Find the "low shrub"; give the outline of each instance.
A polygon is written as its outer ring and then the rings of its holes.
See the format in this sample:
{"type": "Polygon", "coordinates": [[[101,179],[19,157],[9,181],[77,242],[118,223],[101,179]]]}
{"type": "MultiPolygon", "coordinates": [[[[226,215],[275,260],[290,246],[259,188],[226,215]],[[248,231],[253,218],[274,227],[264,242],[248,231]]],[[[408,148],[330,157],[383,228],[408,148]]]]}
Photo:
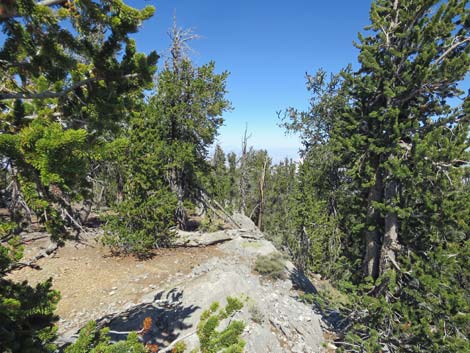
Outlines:
{"type": "Polygon", "coordinates": [[[285,269],[284,260],[279,253],[272,253],[268,255],[259,256],[256,261],[254,266],[255,271],[262,275],[271,279],[281,279],[284,277],[285,269]]]}

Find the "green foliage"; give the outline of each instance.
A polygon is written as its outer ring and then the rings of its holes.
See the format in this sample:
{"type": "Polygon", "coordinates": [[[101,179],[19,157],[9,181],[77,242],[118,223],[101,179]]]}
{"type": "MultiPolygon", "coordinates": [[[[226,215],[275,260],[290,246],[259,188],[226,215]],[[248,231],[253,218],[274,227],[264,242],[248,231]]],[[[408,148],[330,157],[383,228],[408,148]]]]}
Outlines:
{"type": "Polygon", "coordinates": [[[176,196],[178,201],[178,206],[175,210],[175,217],[180,227],[185,227],[185,217],[184,202],[193,202],[199,199],[202,188],[201,174],[206,174],[209,170],[207,159],[209,146],[213,143],[218,129],[223,121],[221,114],[230,107],[229,103],[224,97],[226,91],[225,86],[228,73],[216,74],[214,62],[200,67],[194,67],[188,59],[179,56],[176,52],[171,64],[159,74],[157,83],[156,94],[150,99],[144,125],[147,130],[151,128],[157,140],[162,141],[159,157],[167,185],[176,196]]]}
{"type": "Polygon", "coordinates": [[[230,321],[227,327],[221,331],[216,330],[221,321],[228,318],[238,311],[242,309],[243,305],[241,301],[236,298],[227,297],[227,305],[223,308],[219,309],[219,305],[216,301],[211,305],[210,309],[206,310],[202,313],[200,321],[198,325],[197,332],[199,339],[201,353],[242,353],[246,342],[240,337],[246,325],[241,321],[236,320],[230,321]]]}
{"type": "Polygon", "coordinates": [[[81,330],[78,339],[71,345],[65,349],[65,353],[146,353],[147,351],[144,345],[139,340],[138,334],[134,332],[130,333],[125,341],[120,341],[115,343],[111,343],[108,334],[109,329],[103,329],[98,332],[95,321],[91,321],[81,330]]]}
{"type": "Polygon", "coordinates": [[[227,160],[224,152],[218,143],[215,148],[211,163],[211,168],[210,173],[206,180],[203,180],[206,190],[211,197],[213,199],[225,207],[228,211],[232,211],[232,205],[233,201],[230,197],[235,196],[230,194],[231,190],[235,183],[235,178],[229,174],[229,170],[226,164],[227,160]]]}
{"type": "Polygon", "coordinates": [[[296,176],[297,182],[294,189],[290,212],[292,228],[290,233],[285,239],[285,243],[288,247],[295,263],[300,268],[319,273],[326,277],[343,278],[348,274],[342,256],[342,232],[339,226],[339,220],[334,214],[334,209],[338,203],[338,195],[334,188],[330,193],[326,192],[332,188],[325,183],[334,184],[333,178],[337,178],[328,166],[323,165],[331,163],[329,159],[332,155],[320,147],[306,154],[304,162],[300,165],[296,176]],[[331,179],[325,180],[330,172],[331,179]],[[324,169],[317,167],[322,164],[324,169]]]}
{"type": "Polygon", "coordinates": [[[176,207],[176,198],[164,181],[164,163],[161,159],[162,152],[165,148],[164,144],[159,138],[151,124],[157,123],[148,116],[145,120],[139,113],[132,122],[129,140],[117,148],[124,149],[125,155],[123,175],[125,182],[123,186],[123,201],[114,206],[116,214],[109,216],[104,236],[102,240],[105,245],[109,245],[116,252],[132,253],[140,256],[144,256],[157,246],[169,245],[171,236],[170,229],[174,223],[174,211],[176,207]]]}
{"type": "Polygon", "coordinates": [[[467,182],[469,153],[469,98],[459,88],[459,84],[468,72],[470,59],[469,30],[465,24],[470,15],[467,1],[393,1],[377,0],[372,3],[370,15],[371,23],[364,34],[360,34],[358,44],[360,69],[355,72],[348,68],[327,80],[324,71],[308,77],[308,88],[312,93],[311,106],[308,112],[289,111],[286,127],[291,131],[300,133],[304,146],[304,161],[299,170],[299,194],[294,204],[297,229],[289,246],[295,257],[303,256],[307,268],[331,277],[351,298],[341,308],[351,322],[342,350],[412,352],[458,352],[468,350],[468,314],[470,306],[468,296],[469,282],[463,264],[468,261],[469,233],[469,190],[467,182]]]}
{"type": "Polygon", "coordinates": [[[101,1],[68,1],[66,5],[40,5],[34,0],[10,1],[10,8],[0,17],[0,27],[3,34],[0,49],[0,156],[1,193],[0,206],[8,209],[10,216],[0,220],[0,352],[41,352],[54,351],[55,328],[53,311],[59,295],[51,289],[51,280],[32,288],[26,282],[17,284],[3,278],[21,259],[21,239],[15,235],[35,219],[50,233],[54,241],[61,243],[70,228],[80,231],[81,218],[73,204],[91,198],[91,179],[97,164],[103,161],[102,149],[130,119],[131,115],[142,99],[144,89],[152,88],[158,55],[154,52],[147,56],[137,52],[134,41],[128,36],[137,31],[141,23],[153,15],[153,7],[148,7],[140,11],[128,6],[121,0],[101,1]]]}
{"type": "Polygon", "coordinates": [[[34,287],[29,286],[26,282],[20,283],[14,283],[8,280],[0,279],[0,351],[5,352],[51,352],[55,351],[55,346],[53,343],[56,337],[57,328],[52,324],[58,319],[53,313],[56,305],[59,299],[59,292],[51,290],[52,284],[51,279],[34,287]]]}
{"type": "Polygon", "coordinates": [[[71,202],[90,197],[90,183],[86,181],[91,169],[90,162],[96,163],[98,146],[111,140],[130,116],[143,94],[143,89],[151,87],[157,56],[154,52],[146,56],[136,52],[134,43],[128,34],[136,32],[142,21],[148,19],[153,13],[153,7],[148,7],[141,11],[131,8],[121,1],[75,2],[66,7],[42,6],[31,0],[15,1],[11,10],[16,16],[2,18],[0,25],[6,36],[0,52],[1,81],[7,83],[0,92],[0,99],[3,108],[0,114],[0,153],[3,167],[13,179],[12,190],[7,190],[6,196],[13,195],[12,206],[12,216],[16,221],[35,212],[41,222],[49,222],[48,229],[64,234],[64,226],[75,226],[80,220],[71,206],[71,202]],[[70,216],[62,215],[64,209],[70,216]],[[119,54],[124,48],[124,55],[119,54]]]}
{"type": "Polygon", "coordinates": [[[369,283],[357,288],[353,287],[346,288],[350,301],[343,311],[355,314],[354,324],[346,337],[347,342],[363,346],[365,350],[378,351],[385,345],[391,347],[399,347],[399,351],[420,352],[426,351],[441,352],[466,352],[470,347],[467,339],[469,332],[469,313],[470,302],[467,294],[470,282],[466,265],[469,259],[469,243],[458,249],[452,243],[448,249],[438,248],[431,252],[426,262],[417,254],[411,254],[406,258],[401,259],[403,264],[403,272],[395,275],[389,274],[380,278],[375,286],[369,283]],[[384,288],[385,296],[365,295],[365,293],[375,293],[377,286],[384,288]]]}
{"type": "Polygon", "coordinates": [[[128,134],[129,143],[126,145],[120,173],[125,181],[122,188],[123,201],[114,207],[116,214],[109,217],[107,231],[103,241],[115,250],[144,255],[157,246],[169,245],[172,233],[170,230],[175,224],[184,229],[187,222],[186,209],[199,199],[202,188],[201,175],[208,171],[209,166],[206,160],[208,147],[213,143],[218,127],[224,122],[220,116],[229,106],[229,102],[224,98],[227,73],[214,74],[214,62],[197,68],[180,51],[183,39],[180,30],[176,29],[173,34],[174,40],[171,51],[172,59],[158,75],[155,94],[150,98],[143,112],[134,114],[128,134]]]}
{"type": "Polygon", "coordinates": [[[55,348],[54,342],[57,330],[53,323],[58,319],[53,313],[59,298],[59,293],[51,289],[52,285],[51,279],[43,283],[39,283],[36,287],[32,287],[25,282],[21,283],[15,283],[3,277],[11,270],[13,265],[21,259],[23,254],[23,246],[20,237],[14,234],[17,224],[0,220],[0,352],[27,352],[53,352],[55,348]]]}
{"type": "Polygon", "coordinates": [[[248,308],[251,318],[251,320],[256,323],[261,324],[265,321],[265,316],[261,309],[255,304],[254,303],[249,306],[249,310],[248,308]]]}
{"type": "Polygon", "coordinates": [[[222,220],[221,220],[215,215],[210,211],[208,211],[204,217],[200,222],[198,227],[198,231],[205,232],[215,232],[222,229],[224,224],[222,220]]]}
{"type": "Polygon", "coordinates": [[[267,236],[279,249],[286,246],[294,232],[295,226],[295,218],[293,217],[295,192],[297,183],[297,176],[296,171],[297,165],[293,160],[286,159],[268,169],[268,174],[266,178],[265,192],[266,196],[265,205],[265,211],[266,217],[263,218],[263,230],[267,236]]]}
{"type": "Polygon", "coordinates": [[[271,279],[281,279],[285,274],[285,264],[281,254],[277,253],[273,253],[268,255],[261,255],[257,257],[254,268],[258,273],[271,279]]]}
{"type": "Polygon", "coordinates": [[[151,250],[159,246],[169,245],[173,234],[170,229],[174,221],[174,210],[176,206],[176,200],[173,194],[163,187],[152,192],[142,188],[136,189],[142,193],[132,198],[126,195],[126,199],[121,203],[116,206],[117,215],[110,215],[105,229],[105,233],[101,240],[106,245],[110,246],[115,253],[134,254],[143,257],[147,256],[151,250]]]}
{"type": "Polygon", "coordinates": [[[172,353],[184,353],[187,348],[187,346],[185,342],[183,341],[178,341],[174,346],[172,350],[172,353]]]}

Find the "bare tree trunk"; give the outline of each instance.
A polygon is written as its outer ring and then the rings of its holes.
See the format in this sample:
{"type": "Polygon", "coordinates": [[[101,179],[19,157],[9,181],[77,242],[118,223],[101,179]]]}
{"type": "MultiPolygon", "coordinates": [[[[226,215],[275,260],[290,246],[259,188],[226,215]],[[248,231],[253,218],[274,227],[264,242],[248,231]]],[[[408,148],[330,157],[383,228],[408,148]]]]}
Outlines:
{"type": "Polygon", "coordinates": [[[32,217],[33,213],[28,206],[23,196],[18,178],[18,174],[17,169],[13,164],[11,167],[11,180],[9,186],[5,189],[8,190],[10,195],[10,203],[6,203],[8,208],[11,220],[15,222],[27,221],[30,226],[32,222],[32,217]]]}
{"type": "Polygon", "coordinates": [[[81,225],[82,224],[86,223],[91,212],[92,208],[92,200],[86,199],[83,203],[83,205],[80,210],[79,213],[79,217],[81,225]]]}
{"type": "Polygon", "coordinates": [[[117,181],[117,186],[116,201],[118,204],[122,203],[122,202],[124,198],[124,179],[121,174],[121,173],[118,172],[117,181]]]}
{"type": "Polygon", "coordinates": [[[247,135],[247,129],[246,127],[242,141],[242,150],[240,162],[240,186],[239,184],[240,191],[240,195],[241,199],[239,212],[245,216],[246,210],[246,202],[247,186],[248,182],[247,181],[248,177],[247,174],[248,174],[246,162],[247,154],[247,142],[249,137],[247,135]]]}
{"type": "MultiPolygon", "coordinates": [[[[396,258],[395,252],[398,248],[398,219],[396,211],[389,211],[385,216],[385,229],[380,256],[379,274],[381,275],[391,267],[391,264],[395,262],[396,258]]],[[[397,195],[397,183],[391,180],[385,188],[385,194],[384,196],[388,206],[393,206],[397,195]]]]}
{"type": "Polygon", "coordinates": [[[380,242],[381,235],[379,230],[380,228],[380,213],[373,205],[373,203],[382,201],[383,195],[383,187],[381,171],[377,167],[375,179],[376,177],[375,183],[369,191],[368,200],[368,208],[367,212],[366,225],[368,228],[365,235],[365,250],[366,250],[363,263],[363,273],[365,277],[370,276],[377,279],[379,272],[380,242]]]}
{"type": "Polygon", "coordinates": [[[258,223],[258,227],[262,232],[263,228],[263,221],[265,202],[265,197],[264,193],[265,181],[266,171],[268,163],[268,156],[266,156],[263,166],[262,172],[260,178],[259,186],[260,196],[259,206],[258,223]]]}
{"type": "Polygon", "coordinates": [[[182,184],[182,179],[181,172],[175,168],[171,171],[170,184],[171,191],[175,193],[177,197],[177,206],[175,211],[175,215],[176,221],[178,225],[178,228],[185,231],[188,223],[188,219],[186,211],[184,207],[184,198],[185,194],[183,185],[182,184]]]}

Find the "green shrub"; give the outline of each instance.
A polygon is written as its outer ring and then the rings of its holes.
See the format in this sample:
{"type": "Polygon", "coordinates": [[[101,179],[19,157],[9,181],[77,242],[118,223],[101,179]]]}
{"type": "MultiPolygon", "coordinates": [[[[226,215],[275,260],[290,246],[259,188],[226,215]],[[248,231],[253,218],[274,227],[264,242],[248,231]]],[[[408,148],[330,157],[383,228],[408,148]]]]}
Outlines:
{"type": "Polygon", "coordinates": [[[215,232],[222,229],[224,224],[223,221],[214,217],[209,215],[205,217],[200,221],[198,229],[199,230],[203,232],[215,232]]]}
{"type": "Polygon", "coordinates": [[[111,343],[108,334],[109,329],[103,329],[98,332],[95,321],[90,321],[80,332],[79,336],[76,342],[66,348],[64,353],[126,353],[130,352],[135,353],[147,353],[147,350],[143,344],[139,341],[139,335],[135,332],[131,332],[125,341],[120,341],[115,343],[111,343]]]}
{"type": "Polygon", "coordinates": [[[257,305],[253,303],[249,307],[249,311],[252,321],[259,324],[263,323],[265,319],[265,317],[262,311],[257,305]]]}
{"type": "Polygon", "coordinates": [[[184,341],[180,341],[175,344],[171,352],[174,353],[184,353],[187,347],[186,343],[184,341]]]}
{"type": "Polygon", "coordinates": [[[101,240],[103,244],[110,247],[113,252],[128,254],[134,254],[144,258],[156,247],[168,245],[170,243],[173,233],[169,230],[174,224],[174,211],[176,207],[176,198],[167,189],[163,188],[150,195],[141,190],[143,194],[130,196],[116,207],[117,214],[108,216],[104,234],[101,240]]]}
{"type": "Polygon", "coordinates": [[[232,320],[224,330],[218,332],[217,328],[221,321],[228,318],[243,307],[242,303],[238,298],[227,297],[227,304],[225,308],[219,309],[219,302],[214,302],[209,309],[204,311],[201,316],[200,323],[198,324],[197,333],[200,343],[200,353],[242,353],[246,342],[240,337],[245,327],[245,323],[238,320],[232,320]]]}
{"type": "Polygon", "coordinates": [[[279,253],[271,253],[271,254],[258,257],[255,263],[255,268],[254,266],[255,271],[262,275],[271,279],[280,279],[284,277],[284,271],[285,267],[284,265],[284,261],[282,257],[279,253]]]}

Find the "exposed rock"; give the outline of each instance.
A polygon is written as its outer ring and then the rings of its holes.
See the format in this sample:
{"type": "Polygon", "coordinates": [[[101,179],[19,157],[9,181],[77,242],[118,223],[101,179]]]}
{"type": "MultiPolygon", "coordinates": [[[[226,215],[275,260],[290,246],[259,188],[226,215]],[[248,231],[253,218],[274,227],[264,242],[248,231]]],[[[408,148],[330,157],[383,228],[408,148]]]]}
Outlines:
{"type": "Polygon", "coordinates": [[[263,233],[250,231],[246,229],[238,229],[234,230],[223,230],[215,232],[210,233],[194,232],[178,231],[176,237],[173,242],[173,246],[195,247],[208,246],[217,244],[225,242],[239,238],[254,239],[260,239],[263,237],[263,233]]]}
{"type": "Polygon", "coordinates": [[[234,213],[231,217],[234,222],[242,229],[244,229],[252,231],[259,232],[258,228],[250,218],[244,215],[239,213],[234,213]]]}
{"type": "MultiPolygon", "coordinates": [[[[241,229],[202,234],[182,232],[180,236],[185,245],[198,246],[221,243],[217,246],[226,254],[220,258],[211,258],[197,266],[190,273],[170,282],[167,289],[153,290],[155,286],[149,285],[138,306],[126,303],[116,306],[128,308],[125,311],[104,317],[98,322],[102,326],[109,326],[112,331],[139,331],[145,317],[151,317],[153,321],[152,329],[145,335],[144,340],[164,347],[176,339],[184,337],[189,351],[198,345],[198,339],[195,333],[201,313],[215,301],[225,304],[226,296],[236,296],[244,302],[244,309],[234,317],[246,321],[246,328],[243,335],[246,342],[245,351],[258,353],[279,352],[313,353],[322,351],[323,336],[319,316],[308,306],[297,300],[297,288],[312,292],[316,290],[308,279],[289,262],[285,261],[286,279],[269,281],[261,277],[252,270],[257,256],[278,252],[269,241],[265,240],[259,231],[249,231],[241,229]]],[[[76,332],[70,332],[61,338],[62,343],[71,342],[76,336],[76,332]]],[[[116,340],[126,337],[116,334],[111,337],[116,340]]]]}

